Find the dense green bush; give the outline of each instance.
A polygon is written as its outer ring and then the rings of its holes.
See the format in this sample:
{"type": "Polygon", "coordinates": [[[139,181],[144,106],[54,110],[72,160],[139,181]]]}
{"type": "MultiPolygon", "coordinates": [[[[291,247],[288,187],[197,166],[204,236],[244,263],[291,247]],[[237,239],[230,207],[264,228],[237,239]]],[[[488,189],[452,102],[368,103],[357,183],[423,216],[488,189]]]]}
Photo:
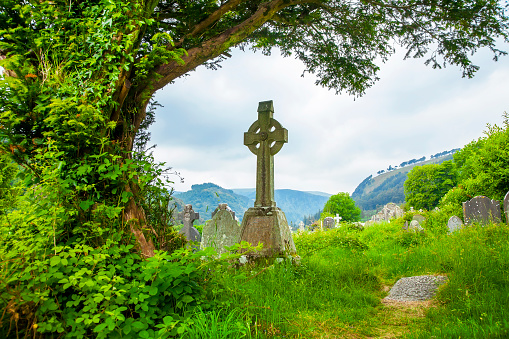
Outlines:
{"type": "Polygon", "coordinates": [[[131,338],[168,337],[184,332],[186,325],[184,312],[198,305],[209,306],[203,302],[205,292],[199,283],[204,280],[206,272],[200,266],[199,258],[203,253],[192,253],[188,250],[178,250],[173,253],[157,252],[154,257],[144,260],[132,249],[132,245],[121,245],[109,240],[106,245],[96,248],[78,245],[71,247],[56,247],[52,253],[34,258],[29,256],[14,258],[2,264],[2,277],[4,282],[0,287],[2,305],[7,311],[2,320],[1,333],[6,337],[46,335],[61,333],[70,338],[96,337],[101,338],[131,338]]]}

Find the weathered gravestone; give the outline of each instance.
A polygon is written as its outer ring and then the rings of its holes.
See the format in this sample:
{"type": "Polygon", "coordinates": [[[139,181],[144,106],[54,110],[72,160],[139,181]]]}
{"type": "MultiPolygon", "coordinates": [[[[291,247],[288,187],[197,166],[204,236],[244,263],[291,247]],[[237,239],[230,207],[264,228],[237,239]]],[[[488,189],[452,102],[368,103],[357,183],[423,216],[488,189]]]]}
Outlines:
{"type": "Polygon", "coordinates": [[[411,230],[420,232],[424,231],[424,230],[421,225],[427,219],[421,215],[417,214],[415,215],[414,215],[409,225],[406,223],[405,222],[406,230],[411,230]]]}
{"type": "Polygon", "coordinates": [[[449,233],[451,233],[462,228],[463,226],[463,221],[458,217],[454,215],[449,218],[447,225],[449,233]]]}
{"type": "Polygon", "coordinates": [[[500,205],[499,201],[493,200],[488,198],[484,196],[477,196],[466,202],[463,202],[463,206],[464,220],[466,225],[476,222],[482,225],[487,224],[491,222],[496,223],[501,223],[501,214],[500,205]]]}
{"type": "Polygon", "coordinates": [[[225,246],[232,246],[235,244],[240,242],[240,234],[241,230],[240,227],[235,219],[235,213],[229,208],[227,204],[219,204],[219,205],[212,214],[212,219],[207,222],[202,231],[203,235],[202,237],[201,248],[212,247],[215,249],[218,254],[226,252],[225,246]]]}
{"type": "Polygon", "coordinates": [[[185,235],[188,241],[199,242],[201,238],[199,231],[193,226],[193,221],[199,219],[199,213],[193,211],[191,203],[184,206],[184,211],[178,214],[179,218],[183,220],[183,226],[179,233],[185,235]]]}
{"type": "Polygon", "coordinates": [[[335,223],[333,218],[331,217],[325,217],[323,221],[323,228],[324,230],[334,228],[335,223]]]}
{"type": "Polygon", "coordinates": [[[246,241],[255,246],[263,242],[263,248],[259,255],[264,256],[269,256],[286,253],[294,254],[296,250],[285,215],[276,205],[274,198],[274,155],[279,152],[284,143],[288,143],[288,132],[277,120],[273,119],[274,110],[272,101],[259,102],[258,113],[258,120],[253,123],[244,135],[244,143],[257,158],[256,197],[254,207],[248,209],[244,215],[241,227],[241,240],[246,241]]]}
{"type": "Polygon", "coordinates": [[[506,218],[506,222],[508,222],[509,224],[509,192],[507,192],[504,198],[503,202],[503,206],[506,218]]]}
{"type": "Polygon", "coordinates": [[[417,214],[413,216],[412,220],[416,220],[419,224],[422,224],[426,219],[425,217],[419,214],[417,214]]]}
{"type": "Polygon", "coordinates": [[[408,230],[411,230],[420,232],[424,231],[424,230],[418,221],[414,219],[414,220],[411,221],[409,227],[408,225],[408,230]]]}
{"type": "Polygon", "coordinates": [[[403,216],[404,212],[399,206],[394,203],[388,203],[378,213],[372,216],[371,221],[376,222],[386,221],[388,222],[393,218],[398,218],[402,216],[403,216]]]}
{"type": "Polygon", "coordinates": [[[300,232],[304,232],[305,230],[305,225],[303,221],[302,220],[299,224],[299,230],[300,232]]]}

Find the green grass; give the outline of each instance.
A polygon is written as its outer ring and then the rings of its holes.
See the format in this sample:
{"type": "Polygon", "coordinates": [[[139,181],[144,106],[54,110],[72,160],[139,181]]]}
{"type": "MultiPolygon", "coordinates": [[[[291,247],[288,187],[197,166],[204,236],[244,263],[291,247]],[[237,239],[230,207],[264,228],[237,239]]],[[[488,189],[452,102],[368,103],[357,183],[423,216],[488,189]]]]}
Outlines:
{"type": "Polygon", "coordinates": [[[225,311],[220,309],[216,310],[204,311],[200,309],[193,313],[190,319],[190,324],[181,339],[201,339],[205,338],[212,339],[234,339],[251,337],[251,331],[248,319],[240,310],[236,309],[225,311]]]}
{"type": "Polygon", "coordinates": [[[248,265],[217,274],[211,279],[224,288],[213,297],[243,312],[243,317],[250,323],[252,338],[396,338],[502,338],[509,337],[509,229],[508,225],[476,226],[448,235],[439,227],[424,234],[403,232],[401,228],[402,220],[381,224],[360,231],[347,225],[325,232],[306,233],[293,236],[301,259],[301,265],[292,264],[290,260],[269,265],[248,265]],[[449,282],[441,287],[432,308],[397,308],[386,306],[380,301],[398,278],[426,274],[448,275],[449,282]]]}

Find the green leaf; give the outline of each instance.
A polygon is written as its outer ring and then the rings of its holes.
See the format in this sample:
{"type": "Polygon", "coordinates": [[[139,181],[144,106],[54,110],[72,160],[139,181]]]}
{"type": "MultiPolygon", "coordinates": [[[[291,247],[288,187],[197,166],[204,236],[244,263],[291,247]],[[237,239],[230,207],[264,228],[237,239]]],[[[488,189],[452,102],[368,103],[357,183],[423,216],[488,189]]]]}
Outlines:
{"type": "Polygon", "coordinates": [[[140,321],[135,321],[137,322],[132,323],[131,327],[137,332],[138,332],[143,329],[145,328],[145,324],[140,321]]]}
{"type": "Polygon", "coordinates": [[[92,331],[96,332],[100,332],[104,330],[106,328],[107,324],[106,323],[102,323],[98,325],[94,328],[94,330],[92,331]]]}
{"type": "Polygon", "coordinates": [[[182,301],[186,303],[189,303],[193,301],[194,299],[193,297],[189,295],[185,295],[185,296],[181,298],[181,302],[182,301]]]}
{"type": "Polygon", "coordinates": [[[94,202],[89,200],[84,200],[86,201],[81,201],[79,204],[80,207],[85,211],[87,211],[90,207],[91,206],[95,203],[94,202]]]}
{"type": "Polygon", "coordinates": [[[152,296],[155,296],[158,292],[158,288],[154,286],[151,286],[149,290],[149,294],[152,296]]]}
{"type": "Polygon", "coordinates": [[[53,256],[50,260],[50,265],[53,266],[57,265],[61,262],[61,258],[58,256],[53,256]]]}

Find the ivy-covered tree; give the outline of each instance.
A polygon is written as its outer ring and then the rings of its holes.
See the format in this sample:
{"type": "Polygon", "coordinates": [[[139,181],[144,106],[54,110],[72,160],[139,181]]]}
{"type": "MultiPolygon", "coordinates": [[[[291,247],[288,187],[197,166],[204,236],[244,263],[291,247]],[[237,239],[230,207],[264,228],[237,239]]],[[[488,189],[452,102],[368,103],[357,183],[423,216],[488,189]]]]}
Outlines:
{"type": "Polygon", "coordinates": [[[439,164],[432,164],[420,166],[415,166],[408,174],[406,181],[404,182],[405,198],[406,204],[417,209],[425,209],[430,210],[437,206],[443,196],[456,185],[457,181],[453,162],[449,160],[439,164]]]}
{"type": "MultiPolygon", "coordinates": [[[[150,224],[141,203],[145,182],[152,180],[138,170],[148,165],[133,161],[132,153],[135,137],[146,116],[147,104],[155,92],[201,65],[216,68],[218,62],[229,56],[230,49],[236,46],[261,50],[267,55],[276,47],[286,56],[293,56],[303,61],[306,72],[316,74],[318,85],[359,96],[377,80],[378,62],[386,61],[398,44],[407,50],[407,57],[422,57],[435,69],[450,64],[462,67],[464,76],[472,76],[478,68],[470,61],[470,55],[482,47],[490,49],[496,58],[504,53],[496,48],[496,38],[507,39],[507,18],[502,4],[496,0],[451,1],[447,0],[372,0],[350,1],[324,0],[197,0],[78,0],[72,1],[0,0],[0,65],[5,69],[0,85],[0,137],[2,149],[24,168],[30,184],[45,185],[50,172],[53,184],[58,184],[66,198],[59,202],[66,213],[66,219],[57,227],[65,229],[54,243],[80,239],[79,233],[94,234],[93,225],[101,225],[102,231],[111,235],[124,230],[134,236],[144,256],[153,256],[159,234],[150,224]]],[[[87,241],[99,242],[107,236],[103,234],[87,241]]]]}
{"type": "Polygon", "coordinates": [[[9,158],[4,154],[0,154],[0,216],[4,215],[13,208],[15,198],[17,191],[14,185],[15,176],[17,172],[17,164],[15,163],[9,158]]]}
{"type": "Polygon", "coordinates": [[[331,196],[325,205],[323,211],[322,216],[327,215],[327,216],[331,215],[335,216],[337,214],[342,218],[341,221],[360,221],[361,209],[355,205],[355,201],[350,197],[348,193],[344,192],[337,193],[339,194],[331,196]]]}

